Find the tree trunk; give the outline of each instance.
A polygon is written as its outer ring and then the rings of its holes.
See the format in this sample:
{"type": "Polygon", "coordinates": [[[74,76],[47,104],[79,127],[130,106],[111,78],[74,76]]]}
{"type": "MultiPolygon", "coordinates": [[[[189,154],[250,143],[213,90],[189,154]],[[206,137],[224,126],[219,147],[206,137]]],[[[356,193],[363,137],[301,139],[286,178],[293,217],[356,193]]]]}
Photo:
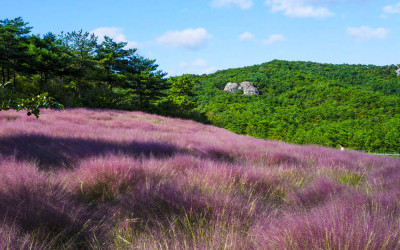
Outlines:
{"type": "Polygon", "coordinates": [[[13,92],[16,92],[16,74],[14,69],[13,74],[13,92]]]}
{"type": "Polygon", "coordinates": [[[77,86],[78,92],[78,98],[81,98],[81,77],[78,77],[78,82],[77,86]]]}
{"type": "Polygon", "coordinates": [[[42,80],[42,74],[40,71],[39,78],[39,94],[43,93],[42,92],[42,85],[43,87],[42,80]]]}
{"type": "Polygon", "coordinates": [[[45,72],[44,76],[44,80],[43,87],[44,91],[47,91],[47,75],[45,72]]]}
{"type": "Polygon", "coordinates": [[[108,85],[110,90],[112,91],[111,77],[109,75],[108,77],[108,85]]]}
{"type": "Polygon", "coordinates": [[[2,84],[4,85],[6,80],[5,75],[5,69],[6,68],[2,67],[2,84]]]}

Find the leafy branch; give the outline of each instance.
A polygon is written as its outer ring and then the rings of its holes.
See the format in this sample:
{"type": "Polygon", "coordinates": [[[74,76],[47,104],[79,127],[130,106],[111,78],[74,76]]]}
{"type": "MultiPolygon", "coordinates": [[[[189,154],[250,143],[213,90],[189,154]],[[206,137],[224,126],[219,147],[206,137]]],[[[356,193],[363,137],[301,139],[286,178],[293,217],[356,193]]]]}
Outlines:
{"type": "Polygon", "coordinates": [[[27,98],[20,98],[11,96],[5,88],[5,87],[9,82],[4,84],[0,84],[0,95],[2,100],[0,104],[0,110],[8,110],[13,109],[17,111],[26,110],[28,116],[33,115],[38,118],[40,114],[40,108],[46,108],[55,109],[60,111],[64,109],[63,105],[57,102],[51,97],[48,96],[48,93],[44,93],[39,95],[27,98]]]}

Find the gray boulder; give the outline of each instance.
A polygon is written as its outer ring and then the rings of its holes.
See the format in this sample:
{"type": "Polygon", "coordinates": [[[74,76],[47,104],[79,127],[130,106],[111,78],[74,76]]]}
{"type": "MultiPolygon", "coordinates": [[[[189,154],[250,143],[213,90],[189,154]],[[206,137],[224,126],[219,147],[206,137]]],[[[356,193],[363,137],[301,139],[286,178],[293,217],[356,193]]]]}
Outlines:
{"type": "Polygon", "coordinates": [[[230,83],[227,83],[224,89],[224,91],[226,91],[233,94],[235,91],[239,89],[239,85],[237,83],[233,83],[229,82],[230,83]]]}
{"type": "Polygon", "coordinates": [[[243,90],[243,94],[246,95],[259,95],[259,91],[258,90],[253,84],[253,83],[246,81],[241,83],[239,88],[237,89],[241,89],[243,90]]]}

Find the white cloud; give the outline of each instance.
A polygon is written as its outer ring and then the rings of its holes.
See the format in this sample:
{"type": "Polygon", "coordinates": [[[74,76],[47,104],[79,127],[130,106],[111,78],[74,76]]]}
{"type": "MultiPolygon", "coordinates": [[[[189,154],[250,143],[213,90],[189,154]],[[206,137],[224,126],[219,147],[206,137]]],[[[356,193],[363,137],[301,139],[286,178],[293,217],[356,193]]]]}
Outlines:
{"type": "Polygon", "coordinates": [[[283,11],[286,16],[290,17],[307,18],[305,17],[322,18],[329,17],[334,15],[334,13],[330,12],[329,9],[322,7],[318,7],[308,4],[306,0],[266,0],[265,3],[267,6],[271,6],[271,12],[278,12],[283,11]]]}
{"type": "Polygon", "coordinates": [[[281,34],[273,34],[267,39],[261,40],[255,39],[255,35],[252,35],[254,34],[247,32],[245,32],[240,35],[239,36],[239,40],[243,41],[248,40],[252,40],[257,43],[259,44],[266,45],[270,45],[278,42],[282,42],[286,41],[286,38],[281,34]]]}
{"type": "Polygon", "coordinates": [[[255,37],[252,33],[248,32],[245,32],[240,35],[239,36],[239,40],[243,41],[246,40],[251,40],[255,38],[255,37]]]}
{"type": "Polygon", "coordinates": [[[286,38],[281,34],[275,34],[271,35],[268,39],[262,41],[262,44],[265,45],[270,45],[274,43],[281,42],[287,41],[286,40],[286,38]]]}
{"type": "Polygon", "coordinates": [[[388,29],[382,28],[378,28],[374,29],[370,27],[366,26],[363,26],[359,27],[348,27],[347,30],[348,34],[355,37],[360,41],[372,39],[384,39],[386,38],[389,31],[388,29]]]}
{"type": "Polygon", "coordinates": [[[247,9],[251,8],[253,4],[253,0],[214,0],[211,2],[211,6],[215,8],[228,7],[232,5],[236,5],[240,7],[242,9],[247,9]]]}
{"type": "Polygon", "coordinates": [[[190,49],[196,49],[204,45],[209,38],[213,37],[207,33],[206,29],[202,28],[193,29],[189,28],[191,29],[187,29],[180,31],[168,31],[161,36],[156,39],[157,43],[169,46],[170,47],[176,47],[174,48],[182,47],[190,49]]]}
{"type": "Polygon", "coordinates": [[[390,14],[400,14],[400,2],[394,5],[389,5],[384,7],[383,10],[385,13],[390,14]]]}
{"type": "Polygon", "coordinates": [[[104,41],[104,36],[107,36],[113,39],[114,41],[119,42],[127,42],[127,44],[126,48],[136,48],[140,47],[140,43],[133,41],[129,41],[123,33],[123,29],[122,28],[114,27],[101,27],[89,32],[94,34],[98,37],[98,41],[100,42],[104,41]]]}

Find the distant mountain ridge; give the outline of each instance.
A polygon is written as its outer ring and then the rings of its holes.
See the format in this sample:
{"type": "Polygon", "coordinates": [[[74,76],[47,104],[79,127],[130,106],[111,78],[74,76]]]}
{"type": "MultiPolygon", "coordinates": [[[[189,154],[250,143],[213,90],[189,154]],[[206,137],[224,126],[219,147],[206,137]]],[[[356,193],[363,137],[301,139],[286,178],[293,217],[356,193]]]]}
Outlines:
{"type": "Polygon", "coordinates": [[[352,149],[399,151],[400,147],[400,79],[397,73],[398,65],[381,66],[369,65],[327,64],[297,61],[293,62],[277,60],[269,62],[241,68],[222,70],[212,74],[192,77],[201,83],[195,89],[199,105],[198,110],[204,112],[212,124],[226,128],[236,133],[247,134],[261,138],[277,140],[303,144],[317,144],[335,147],[341,144],[352,149]],[[259,91],[260,96],[247,96],[227,94],[223,90],[225,85],[230,82],[242,82],[250,80],[259,91]]]}

